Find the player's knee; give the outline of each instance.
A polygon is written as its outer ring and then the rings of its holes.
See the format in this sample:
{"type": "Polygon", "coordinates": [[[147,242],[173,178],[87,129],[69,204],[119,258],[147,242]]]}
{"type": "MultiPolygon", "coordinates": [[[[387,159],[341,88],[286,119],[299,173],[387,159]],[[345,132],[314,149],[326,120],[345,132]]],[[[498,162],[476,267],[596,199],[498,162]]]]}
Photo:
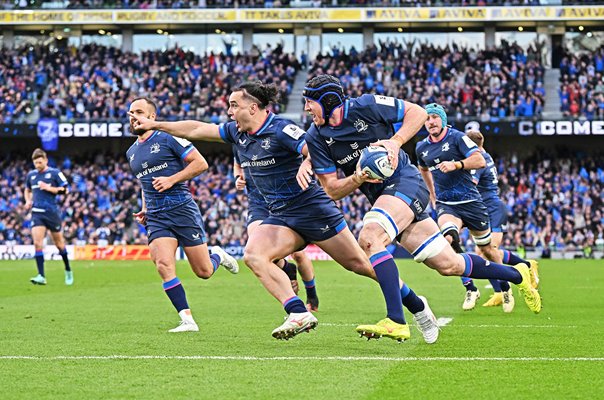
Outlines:
{"type": "Polygon", "coordinates": [[[192,264],[192,269],[195,274],[198,278],[204,279],[209,279],[213,274],[214,270],[213,265],[207,266],[201,266],[197,265],[193,266],[192,264]]]}
{"type": "Polygon", "coordinates": [[[261,251],[258,251],[252,248],[248,249],[246,248],[244,255],[244,262],[252,271],[256,271],[260,269],[264,263],[269,262],[270,264],[270,260],[267,257],[263,255],[261,251]]]}
{"type": "Polygon", "coordinates": [[[300,251],[299,252],[295,252],[291,255],[294,261],[299,265],[304,261],[305,257],[304,253],[300,251]]]}
{"type": "Polygon", "coordinates": [[[155,260],[155,264],[157,269],[161,276],[162,276],[166,275],[175,270],[175,266],[173,260],[172,260],[168,257],[157,257],[155,260]]]}
{"type": "Polygon", "coordinates": [[[359,235],[358,243],[365,253],[370,254],[375,247],[381,245],[379,242],[379,235],[382,230],[378,225],[374,224],[364,226],[359,235]]]}

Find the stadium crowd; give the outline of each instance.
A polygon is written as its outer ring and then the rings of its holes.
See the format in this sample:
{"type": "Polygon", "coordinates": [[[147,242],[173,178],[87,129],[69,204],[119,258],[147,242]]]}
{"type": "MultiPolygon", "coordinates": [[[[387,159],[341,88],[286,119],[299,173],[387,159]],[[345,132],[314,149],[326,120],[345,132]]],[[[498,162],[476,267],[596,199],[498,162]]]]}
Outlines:
{"type": "MultiPolygon", "coordinates": [[[[514,155],[496,159],[500,180],[501,195],[508,208],[509,218],[509,232],[505,237],[505,246],[557,250],[571,250],[604,245],[604,157],[583,158],[571,154],[563,157],[541,152],[531,158],[520,160],[514,155]]],[[[64,234],[68,244],[126,243],[131,244],[146,244],[145,229],[133,220],[132,213],[140,209],[140,189],[125,160],[108,154],[100,155],[74,160],[67,157],[56,163],[69,179],[69,193],[59,198],[65,223],[64,234]]],[[[190,182],[189,187],[204,216],[210,244],[245,245],[247,238],[245,224],[247,213],[247,196],[235,189],[231,156],[224,153],[207,157],[210,169],[190,182]]],[[[24,209],[23,180],[31,166],[29,161],[8,158],[0,162],[0,243],[31,244],[29,212],[24,209]]],[[[369,207],[363,195],[357,194],[339,201],[352,231],[357,235],[362,225],[362,217],[369,207]]],[[[466,247],[474,247],[468,242],[466,247]]]]}
{"type": "Polygon", "coordinates": [[[327,73],[340,77],[347,93],[353,97],[369,92],[402,98],[420,104],[438,103],[446,107],[449,115],[454,115],[458,119],[468,116],[477,116],[486,121],[507,117],[532,117],[540,115],[543,109],[545,92],[543,84],[544,70],[541,63],[541,51],[531,45],[526,50],[515,43],[502,42],[498,47],[479,51],[454,45],[441,48],[427,42],[414,42],[382,41],[362,51],[352,48],[347,52],[334,46],[330,54],[319,54],[309,69],[310,76],[327,73]]]}
{"type": "Polygon", "coordinates": [[[564,116],[581,117],[585,117],[589,119],[600,118],[604,118],[604,45],[591,53],[576,54],[575,52],[565,51],[564,56],[561,61],[560,66],[560,76],[561,85],[559,90],[561,105],[561,110],[564,116]]]}
{"type": "MultiPolygon", "coordinates": [[[[549,5],[549,2],[542,0],[112,0],[108,1],[98,0],[3,0],[0,4],[4,9],[35,8],[114,8],[139,9],[166,9],[211,8],[245,8],[316,7],[438,7],[461,6],[528,6],[549,5]]],[[[580,1],[576,0],[564,0],[560,3],[565,5],[584,4],[597,4],[595,0],[580,1]]]]}
{"type": "Polygon", "coordinates": [[[280,103],[275,105],[275,111],[279,112],[285,109],[295,76],[300,67],[296,57],[284,52],[281,45],[268,46],[263,50],[256,48],[247,55],[233,55],[227,46],[227,52],[201,56],[177,47],[164,51],[147,51],[140,54],[125,53],[116,48],[90,44],[78,48],[70,47],[60,52],[47,46],[27,46],[14,50],[4,49],[0,55],[0,123],[21,122],[38,104],[40,117],[53,117],[65,121],[110,119],[115,120],[125,120],[129,101],[135,96],[150,96],[157,99],[162,117],[168,119],[192,118],[221,123],[227,116],[220,111],[225,109],[231,87],[245,80],[261,79],[266,82],[278,84],[281,92],[280,103]]]}

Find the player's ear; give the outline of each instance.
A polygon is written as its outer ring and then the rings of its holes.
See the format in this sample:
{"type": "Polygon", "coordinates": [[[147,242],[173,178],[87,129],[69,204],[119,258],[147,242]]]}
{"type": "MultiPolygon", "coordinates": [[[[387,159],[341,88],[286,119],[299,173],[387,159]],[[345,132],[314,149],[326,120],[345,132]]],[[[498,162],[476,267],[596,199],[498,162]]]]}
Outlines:
{"type": "Polygon", "coordinates": [[[157,115],[156,114],[155,112],[154,112],[150,114],[149,119],[154,120],[155,120],[157,115]]]}

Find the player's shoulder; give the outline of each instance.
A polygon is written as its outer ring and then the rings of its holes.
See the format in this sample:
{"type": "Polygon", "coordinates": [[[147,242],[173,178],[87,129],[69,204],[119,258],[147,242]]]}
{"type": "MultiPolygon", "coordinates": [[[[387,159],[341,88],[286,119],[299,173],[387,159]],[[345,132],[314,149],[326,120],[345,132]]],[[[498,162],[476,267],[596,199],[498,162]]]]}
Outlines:
{"type": "Polygon", "coordinates": [[[284,118],[276,117],[273,122],[276,132],[285,134],[287,136],[295,140],[300,139],[307,132],[292,121],[284,118]]]}
{"type": "Polygon", "coordinates": [[[465,133],[453,127],[449,127],[448,134],[449,134],[451,138],[460,138],[466,135],[465,134],[465,133]]]}
{"type": "Polygon", "coordinates": [[[33,169],[29,171],[26,176],[29,178],[30,177],[37,173],[37,170],[35,169],[33,169]]]}
{"type": "Polygon", "coordinates": [[[429,136],[427,136],[427,137],[421,140],[416,143],[416,149],[418,149],[425,146],[430,144],[429,140],[429,136]]]}

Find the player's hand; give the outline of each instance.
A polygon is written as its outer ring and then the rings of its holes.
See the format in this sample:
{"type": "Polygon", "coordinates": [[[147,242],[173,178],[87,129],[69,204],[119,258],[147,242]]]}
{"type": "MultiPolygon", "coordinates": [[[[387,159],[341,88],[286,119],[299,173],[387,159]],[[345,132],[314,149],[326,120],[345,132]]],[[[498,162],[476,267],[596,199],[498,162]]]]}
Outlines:
{"type": "Polygon", "coordinates": [[[309,158],[306,158],[300,166],[296,176],[297,181],[299,185],[303,190],[307,189],[312,181],[313,173],[314,175],[311,162],[309,158]]]}
{"type": "Polygon", "coordinates": [[[373,179],[369,176],[367,172],[362,172],[359,163],[357,163],[356,169],[354,174],[352,176],[353,181],[358,184],[369,183],[382,183],[383,181],[379,179],[373,179]]]}
{"type": "Polygon", "coordinates": [[[26,201],[25,206],[24,206],[26,210],[28,210],[32,208],[33,204],[34,203],[30,201],[26,201]]]}
{"type": "Polygon", "coordinates": [[[170,189],[174,184],[174,183],[171,178],[172,177],[156,177],[154,178],[153,179],[152,184],[155,190],[159,192],[163,192],[170,189]]]}
{"type": "Polygon", "coordinates": [[[133,119],[132,123],[133,127],[136,131],[144,131],[144,132],[155,129],[155,121],[152,120],[142,115],[137,115],[132,112],[128,112],[128,116],[133,119]]]}
{"type": "Polygon", "coordinates": [[[51,185],[49,183],[45,182],[40,182],[39,181],[38,186],[41,190],[47,191],[50,191],[51,185]]]}
{"type": "Polygon", "coordinates": [[[133,213],[133,215],[138,223],[143,224],[143,225],[146,224],[147,218],[146,214],[146,210],[142,210],[136,213],[133,213]]]}
{"type": "Polygon", "coordinates": [[[240,191],[245,189],[246,184],[246,180],[244,176],[242,175],[240,175],[236,177],[236,183],[235,181],[236,187],[236,189],[240,191]]]}
{"type": "Polygon", "coordinates": [[[451,161],[444,161],[440,163],[437,166],[440,171],[444,173],[448,173],[456,170],[457,168],[455,162],[451,161]]]}
{"type": "Polygon", "coordinates": [[[398,159],[399,155],[400,147],[397,143],[391,140],[380,140],[374,143],[371,143],[372,146],[379,146],[383,147],[387,150],[388,154],[388,158],[391,164],[395,169],[398,164],[398,159]]]}

